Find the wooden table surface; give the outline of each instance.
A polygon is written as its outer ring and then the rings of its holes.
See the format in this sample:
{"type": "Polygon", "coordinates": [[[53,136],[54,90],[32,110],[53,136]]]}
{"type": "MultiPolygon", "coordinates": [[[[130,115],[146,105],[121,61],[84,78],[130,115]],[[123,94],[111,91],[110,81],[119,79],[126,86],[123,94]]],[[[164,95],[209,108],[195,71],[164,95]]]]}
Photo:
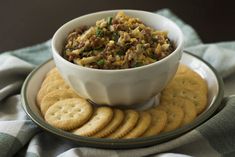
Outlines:
{"type": "Polygon", "coordinates": [[[196,0],[192,1],[188,0],[179,0],[175,1],[169,0],[164,0],[160,1],[156,0],[137,0],[133,1],[123,0],[66,0],[60,0],[6,0],[0,2],[0,52],[19,48],[32,45],[50,39],[56,30],[64,23],[76,17],[89,13],[103,10],[120,9],[136,9],[150,11],[155,11],[164,8],[168,8],[172,11],[187,23],[194,27],[197,31],[204,43],[226,41],[230,41],[235,39],[235,1],[207,0],[196,0]]]}

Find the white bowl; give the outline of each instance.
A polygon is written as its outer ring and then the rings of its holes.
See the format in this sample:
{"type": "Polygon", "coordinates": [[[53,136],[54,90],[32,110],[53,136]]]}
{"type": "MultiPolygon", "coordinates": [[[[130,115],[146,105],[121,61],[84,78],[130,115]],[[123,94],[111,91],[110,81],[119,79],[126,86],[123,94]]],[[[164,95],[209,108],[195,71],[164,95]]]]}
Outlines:
{"type": "Polygon", "coordinates": [[[113,10],[111,11],[106,11],[94,13],[79,17],[63,25],[57,30],[52,39],[52,46],[53,56],[56,66],[59,70],[64,78],[70,85],[73,89],[79,93],[79,95],[92,101],[98,104],[115,105],[130,105],[143,103],[161,91],[171,79],[175,73],[182,55],[183,45],[183,35],[179,27],[175,23],[164,17],[150,12],[134,10],[123,10],[128,16],[137,17],[147,25],[153,28],[166,31],[168,32],[168,37],[175,43],[176,47],[175,51],[168,56],[157,62],[147,65],[135,68],[115,70],[107,70],[87,68],[72,63],[64,59],[61,55],[66,37],[69,32],[82,25],[94,25],[97,20],[111,16],[113,16],[120,10],[113,10]]]}

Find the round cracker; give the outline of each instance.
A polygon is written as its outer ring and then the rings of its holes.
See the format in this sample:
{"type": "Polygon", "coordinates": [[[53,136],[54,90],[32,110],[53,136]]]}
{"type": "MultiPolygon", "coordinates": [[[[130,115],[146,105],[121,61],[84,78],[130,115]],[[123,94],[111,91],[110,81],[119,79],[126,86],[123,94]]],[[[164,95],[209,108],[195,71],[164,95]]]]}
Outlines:
{"type": "Polygon", "coordinates": [[[197,114],[201,114],[199,113],[203,112],[207,105],[207,95],[206,95],[199,90],[191,90],[184,88],[182,88],[176,84],[174,85],[176,86],[172,86],[169,88],[164,89],[161,95],[162,99],[166,99],[167,100],[172,101],[172,99],[174,99],[178,97],[181,97],[189,100],[195,105],[197,112],[197,114]]]}
{"type": "Polygon", "coordinates": [[[200,90],[199,89],[207,94],[208,88],[208,86],[205,80],[196,72],[189,67],[183,64],[180,64],[176,73],[175,78],[175,79],[177,78],[176,82],[182,86],[189,87],[187,88],[192,88],[198,90],[200,90]],[[189,77],[191,78],[188,78],[189,77]]]}
{"type": "Polygon", "coordinates": [[[136,138],[141,136],[149,127],[151,123],[151,117],[150,113],[146,112],[140,112],[140,116],[138,121],[136,125],[128,134],[123,137],[125,139],[136,138]]]}
{"type": "Polygon", "coordinates": [[[59,70],[58,71],[57,67],[55,67],[51,69],[46,75],[46,76],[55,75],[60,75],[59,70]]]}
{"type": "Polygon", "coordinates": [[[194,75],[195,73],[191,68],[184,64],[180,64],[178,67],[176,74],[177,75],[194,75]]]}
{"type": "Polygon", "coordinates": [[[80,98],[80,96],[79,96],[73,91],[69,89],[64,89],[66,90],[56,90],[49,93],[44,96],[41,102],[41,105],[40,106],[42,115],[46,115],[45,114],[49,107],[56,103],[58,101],[71,98],[80,98]]]}
{"type": "Polygon", "coordinates": [[[122,122],[124,118],[124,112],[122,110],[118,109],[114,109],[113,113],[114,113],[113,117],[110,123],[104,128],[98,132],[94,135],[92,136],[95,137],[99,138],[104,137],[109,135],[119,127],[122,122]]]}
{"type": "Polygon", "coordinates": [[[72,131],[73,134],[84,136],[91,136],[95,134],[106,126],[111,120],[113,116],[113,112],[111,108],[107,107],[98,107],[95,111],[90,120],[85,124],[81,127],[72,131]]]}
{"type": "Polygon", "coordinates": [[[40,89],[37,95],[37,96],[36,100],[39,107],[40,107],[41,102],[44,96],[49,93],[55,90],[60,90],[58,89],[65,90],[70,88],[65,82],[61,80],[56,80],[58,81],[55,81],[45,85],[45,86],[40,89]]]}
{"type": "Polygon", "coordinates": [[[71,130],[75,128],[79,127],[85,123],[89,119],[92,114],[92,105],[85,100],[80,98],[73,98],[71,99],[67,99],[56,102],[55,104],[48,109],[45,115],[45,120],[51,125],[57,128],[64,130],[71,130]]]}
{"type": "Polygon", "coordinates": [[[162,131],[163,132],[173,131],[174,130],[180,127],[182,123],[184,117],[184,113],[182,109],[180,107],[172,105],[160,105],[156,107],[157,109],[164,110],[166,112],[167,116],[167,123],[165,127],[162,131]]]}
{"type": "Polygon", "coordinates": [[[163,130],[167,123],[167,115],[165,111],[154,108],[148,111],[151,115],[152,120],[150,126],[147,130],[142,136],[144,137],[149,136],[157,135],[163,130]]]}
{"type": "Polygon", "coordinates": [[[53,68],[47,73],[43,82],[42,83],[41,87],[42,87],[46,84],[51,82],[59,80],[63,80],[64,81],[59,72],[57,68],[55,67],[53,68]]]}
{"type": "Polygon", "coordinates": [[[175,86],[180,86],[178,87],[190,90],[198,90],[202,93],[206,95],[207,95],[207,85],[204,79],[202,79],[199,75],[195,74],[194,76],[192,75],[188,75],[184,74],[186,75],[176,75],[172,80],[167,86],[166,88],[170,88],[175,86]]]}
{"type": "Polygon", "coordinates": [[[42,83],[41,87],[45,86],[45,85],[54,81],[60,80],[64,81],[62,77],[59,75],[49,75],[47,76],[46,76],[42,83]]]}
{"type": "Polygon", "coordinates": [[[125,113],[125,117],[123,121],[123,123],[121,123],[120,127],[118,127],[116,131],[115,131],[111,134],[108,136],[106,137],[109,138],[118,139],[123,137],[134,128],[138,121],[139,115],[139,113],[133,110],[126,110],[125,113]]]}
{"type": "Polygon", "coordinates": [[[177,97],[169,101],[165,99],[161,99],[161,104],[168,105],[174,105],[178,106],[182,108],[184,112],[184,117],[182,122],[182,126],[190,123],[195,119],[197,115],[197,111],[195,105],[190,101],[186,99],[179,97],[177,97]]]}

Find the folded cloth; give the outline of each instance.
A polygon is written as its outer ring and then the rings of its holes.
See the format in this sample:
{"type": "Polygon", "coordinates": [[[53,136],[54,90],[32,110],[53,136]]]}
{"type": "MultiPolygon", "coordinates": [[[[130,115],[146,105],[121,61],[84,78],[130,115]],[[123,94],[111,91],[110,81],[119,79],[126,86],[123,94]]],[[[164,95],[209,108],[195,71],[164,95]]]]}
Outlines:
{"type": "MultiPolygon", "coordinates": [[[[205,123],[193,130],[179,137],[167,142],[157,145],[145,148],[122,150],[111,150],[82,147],[63,140],[39,129],[25,114],[21,107],[20,88],[25,78],[33,68],[51,57],[50,41],[18,50],[5,52],[0,55],[0,142],[0,157],[11,156],[31,156],[35,157],[40,156],[45,157],[49,156],[51,157],[55,156],[62,157],[66,156],[73,157],[73,156],[86,157],[120,156],[127,157],[134,156],[138,157],[145,156],[159,156],[163,157],[168,156],[217,156],[234,156],[235,154],[235,97],[231,95],[224,103],[227,105],[218,113],[205,123]]],[[[197,34],[192,27],[186,24],[168,10],[164,9],[156,12],[171,19],[179,25],[184,33],[186,49],[204,59],[217,69],[220,74],[224,79],[225,83],[225,90],[226,96],[235,92],[235,75],[231,75],[235,72],[235,42],[226,42],[210,44],[203,44],[197,34]]]]}

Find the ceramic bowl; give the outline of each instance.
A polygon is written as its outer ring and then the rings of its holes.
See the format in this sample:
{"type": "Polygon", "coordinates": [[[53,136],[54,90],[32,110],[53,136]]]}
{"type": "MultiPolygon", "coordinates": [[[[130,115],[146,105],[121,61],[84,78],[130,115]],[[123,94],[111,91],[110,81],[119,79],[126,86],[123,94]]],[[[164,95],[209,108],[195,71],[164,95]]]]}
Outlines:
{"type": "Polygon", "coordinates": [[[119,149],[138,148],[150,146],[159,144],[170,140],[176,138],[197,127],[204,123],[223,107],[223,103],[221,103],[223,96],[224,91],[223,88],[223,82],[221,78],[213,68],[205,62],[198,58],[192,55],[187,53],[183,53],[182,58],[180,62],[187,65],[201,76],[207,82],[208,88],[208,104],[206,110],[202,113],[191,123],[173,131],[162,133],[158,135],[154,136],[137,138],[133,139],[109,139],[101,138],[85,137],[72,134],[72,133],[61,130],[54,127],[45,122],[44,118],[42,117],[39,109],[36,103],[36,96],[40,88],[42,82],[46,75],[51,69],[55,67],[54,61],[50,60],[41,65],[37,68],[28,76],[23,85],[21,93],[22,106],[29,117],[39,126],[43,129],[50,133],[59,137],[59,139],[64,139],[75,143],[84,147],[86,146],[98,148],[113,149],[119,149]]]}
{"type": "Polygon", "coordinates": [[[56,66],[60,71],[62,76],[79,95],[92,101],[98,104],[113,105],[129,105],[143,103],[160,92],[174,75],[178,66],[182,54],[183,46],[183,35],[179,27],[175,23],[164,17],[150,12],[134,10],[123,10],[128,16],[137,17],[147,25],[153,28],[166,31],[168,32],[168,37],[175,43],[176,47],[175,51],[168,56],[161,60],[151,64],[135,68],[119,70],[107,70],[88,68],[74,64],[64,59],[61,55],[65,40],[69,32],[80,26],[89,25],[87,26],[94,25],[97,20],[111,16],[114,16],[119,10],[114,10],[112,11],[106,11],[94,13],[79,17],[65,24],[57,30],[52,39],[52,44],[53,56],[56,66]]]}

